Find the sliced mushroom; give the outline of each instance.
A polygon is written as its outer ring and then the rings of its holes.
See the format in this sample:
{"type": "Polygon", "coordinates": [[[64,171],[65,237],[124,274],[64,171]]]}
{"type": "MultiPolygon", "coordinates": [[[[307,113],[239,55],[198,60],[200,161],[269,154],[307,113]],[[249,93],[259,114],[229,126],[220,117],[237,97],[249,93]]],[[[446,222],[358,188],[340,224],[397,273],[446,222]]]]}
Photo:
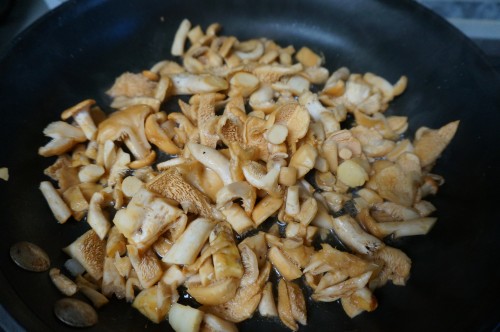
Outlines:
{"type": "Polygon", "coordinates": [[[227,81],[220,77],[214,75],[206,74],[202,74],[198,75],[189,73],[177,73],[169,75],[172,85],[172,95],[191,95],[199,93],[210,93],[219,91],[227,89],[229,85],[227,81]]]}
{"type": "Polygon", "coordinates": [[[174,143],[161,127],[158,122],[162,117],[162,113],[155,113],[148,116],[145,122],[145,133],[148,141],[157,146],[163,151],[169,154],[180,154],[180,149],[174,143]]]}
{"type": "Polygon", "coordinates": [[[130,259],[131,264],[136,272],[142,287],[146,289],[154,285],[163,275],[163,270],[160,261],[151,249],[141,254],[136,247],[132,245],[127,245],[127,253],[130,259]]]}
{"type": "Polygon", "coordinates": [[[398,249],[388,246],[386,246],[373,255],[366,258],[374,261],[378,265],[382,268],[376,277],[371,283],[375,287],[380,287],[386,284],[389,279],[396,285],[405,285],[410,275],[411,264],[411,260],[405,253],[398,249]]]}
{"type": "Polygon", "coordinates": [[[262,165],[257,162],[251,161],[245,164],[242,168],[245,177],[248,182],[256,188],[265,190],[269,195],[274,196],[281,196],[281,191],[278,182],[280,171],[278,168],[274,168],[267,172],[266,168],[262,165]]]}
{"type": "Polygon", "coordinates": [[[83,131],[88,140],[94,140],[97,130],[96,126],[94,122],[90,113],[90,109],[95,103],[95,101],[91,99],[87,99],[70,108],[66,109],[61,115],[62,120],[66,120],[72,117],[79,126],[83,131]]]}
{"type": "Polygon", "coordinates": [[[178,169],[172,166],[160,174],[146,185],[147,188],[169,199],[175,200],[181,204],[185,210],[199,215],[203,217],[219,220],[223,219],[221,213],[212,206],[207,196],[203,195],[200,191],[191,186],[183,177],[178,169]]]}
{"type": "Polygon", "coordinates": [[[225,186],[218,191],[216,199],[217,208],[221,208],[227,204],[234,201],[236,199],[241,200],[243,207],[247,213],[247,214],[251,214],[255,204],[256,198],[256,192],[255,188],[248,183],[243,181],[234,182],[225,186]]]}
{"type": "Polygon", "coordinates": [[[193,263],[200,252],[203,246],[208,239],[210,233],[215,226],[214,222],[208,219],[203,218],[199,218],[192,221],[178,240],[174,244],[167,254],[162,260],[167,263],[172,264],[189,264],[193,263]]]}
{"type": "Polygon", "coordinates": [[[156,154],[151,147],[146,137],[144,124],[147,116],[154,111],[150,107],[143,105],[136,105],[113,113],[104,121],[99,124],[98,130],[97,141],[103,143],[108,140],[122,140],[137,160],[129,165],[132,167],[140,167],[151,164],[155,158],[156,154]]]}
{"type": "Polygon", "coordinates": [[[99,237],[93,230],[89,230],[64,249],[62,250],[73,258],[77,260],[94,279],[99,280],[103,274],[105,251],[105,242],[99,238],[99,237]]]}
{"type": "Polygon", "coordinates": [[[377,251],[384,247],[384,243],[377,238],[365,232],[353,218],[347,215],[346,215],[333,219],[333,229],[340,239],[344,243],[352,249],[361,254],[369,254],[377,251]]]}
{"type": "Polygon", "coordinates": [[[187,147],[188,147],[191,152],[193,157],[201,163],[207,167],[213,170],[221,179],[225,185],[230,185],[233,181],[231,176],[229,160],[217,150],[200,144],[192,143],[188,143],[187,147]]]}
{"type": "Polygon", "coordinates": [[[458,128],[459,121],[453,121],[437,130],[433,130],[425,127],[420,128],[417,132],[413,144],[415,148],[415,153],[420,159],[422,167],[425,167],[433,164],[453,138],[458,128]]]}

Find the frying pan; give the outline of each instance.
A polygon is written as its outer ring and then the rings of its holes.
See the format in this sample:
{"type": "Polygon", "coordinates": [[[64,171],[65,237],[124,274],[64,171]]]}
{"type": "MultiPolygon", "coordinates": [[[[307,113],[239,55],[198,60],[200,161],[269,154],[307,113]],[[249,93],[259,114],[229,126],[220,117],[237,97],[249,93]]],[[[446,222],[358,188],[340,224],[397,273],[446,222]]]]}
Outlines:
{"type": "MultiPolygon", "coordinates": [[[[500,269],[498,193],[500,98],[500,80],[480,52],[469,40],[448,24],[424,8],[410,1],[377,1],[369,0],[305,1],[225,0],[213,2],[179,0],[161,1],[90,0],[83,2],[70,1],[44,17],[19,36],[0,62],[0,166],[8,166],[11,176],[9,182],[0,182],[0,260],[1,304],[28,331],[71,330],[56,319],[52,310],[53,304],[60,296],[46,275],[21,271],[9,258],[9,247],[17,241],[26,240],[42,246],[52,259],[52,265],[60,267],[67,258],[60,250],[89,228],[86,223],[70,221],[64,225],[57,224],[37,188],[44,178],[42,170],[54,161],[37,156],[37,148],[47,142],[41,132],[48,123],[57,120],[61,111],[83,99],[95,98],[101,106],[110,105],[105,93],[118,75],[125,71],[136,72],[170,56],[169,51],[172,39],[180,20],[185,17],[205,27],[215,21],[222,23],[225,33],[236,35],[241,39],[263,36],[276,40],[283,45],[307,46],[324,53],[327,67],[332,70],[346,65],[354,72],[374,72],[394,83],[403,73],[410,79],[407,91],[390,105],[389,113],[409,116],[409,137],[421,126],[437,127],[456,119],[462,120],[457,135],[439,160],[434,172],[445,176],[446,182],[432,202],[437,208],[438,221],[431,234],[393,241],[391,245],[401,248],[413,260],[412,275],[406,287],[387,286],[375,291],[380,306],[375,312],[363,314],[351,320],[346,316],[338,303],[308,303],[308,324],[302,331],[491,331],[500,321],[499,291],[500,269]]],[[[169,331],[168,323],[157,325],[150,323],[124,301],[114,301],[99,310],[100,322],[91,331],[169,331]]],[[[238,325],[241,331],[287,331],[277,320],[262,319],[257,317],[238,325]]]]}

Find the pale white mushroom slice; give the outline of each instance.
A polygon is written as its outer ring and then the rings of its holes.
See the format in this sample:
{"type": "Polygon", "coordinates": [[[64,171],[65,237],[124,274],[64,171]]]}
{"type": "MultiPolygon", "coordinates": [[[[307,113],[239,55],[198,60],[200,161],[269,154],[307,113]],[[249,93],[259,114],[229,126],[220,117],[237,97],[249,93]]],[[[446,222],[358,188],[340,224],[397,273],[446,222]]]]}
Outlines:
{"type": "Polygon", "coordinates": [[[237,326],[233,323],[225,320],[214,315],[206,312],[203,316],[202,330],[200,331],[207,332],[238,332],[237,326]]]}
{"type": "Polygon", "coordinates": [[[189,73],[176,73],[169,76],[171,80],[172,84],[172,95],[191,95],[201,93],[208,93],[217,92],[222,90],[226,90],[229,86],[228,82],[223,78],[214,75],[206,74],[201,74],[197,75],[189,73]]]}
{"type": "Polygon", "coordinates": [[[59,223],[65,223],[72,215],[71,211],[66,204],[52,184],[51,182],[47,181],[42,181],[39,188],[47,202],[54,216],[59,223]]]}
{"type": "Polygon", "coordinates": [[[233,181],[230,170],[230,165],[229,161],[222,153],[215,149],[201,144],[191,143],[186,144],[191,153],[194,158],[207,167],[213,170],[221,179],[225,185],[230,185],[233,181]]]}
{"type": "Polygon", "coordinates": [[[240,59],[245,60],[251,61],[259,59],[264,53],[264,45],[262,41],[257,39],[252,39],[247,41],[235,43],[234,47],[233,45],[234,52],[240,59]]]}
{"type": "Polygon", "coordinates": [[[432,165],[441,154],[453,138],[458,128],[459,121],[455,121],[449,123],[442,127],[436,130],[434,130],[424,127],[422,127],[417,130],[413,144],[415,148],[414,152],[419,158],[421,162],[421,166],[424,167],[432,165]]]}
{"type": "Polygon", "coordinates": [[[420,217],[419,213],[415,209],[408,207],[402,206],[398,204],[391,202],[381,202],[373,205],[370,212],[371,216],[379,222],[401,221],[406,220],[416,219],[420,217]]]}
{"type": "Polygon", "coordinates": [[[76,259],[95,280],[101,279],[103,274],[105,251],[105,242],[101,240],[94,230],[89,230],[68,246],[63,249],[64,252],[73,258],[76,259]]]}
{"type": "Polygon", "coordinates": [[[49,272],[49,275],[53,283],[57,288],[60,292],[67,296],[71,296],[75,294],[78,290],[78,288],[76,284],[70,279],[63,274],[62,274],[60,270],[56,268],[51,268],[49,272]]]}
{"type": "Polygon", "coordinates": [[[101,205],[105,202],[104,197],[102,193],[97,192],[93,194],[93,195],[90,201],[89,206],[87,217],[87,222],[94,230],[99,237],[99,238],[104,239],[106,236],[111,226],[111,224],[108,219],[106,215],[103,213],[101,205]]]}
{"type": "Polygon", "coordinates": [[[103,278],[102,276],[101,289],[105,296],[110,297],[114,295],[119,299],[125,298],[126,292],[126,286],[124,277],[120,274],[116,267],[114,263],[114,258],[109,257],[105,257],[104,261],[103,278]]]}
{"type": "MultiPolygon", "coordinates": [[[[171,308],[171,303],[170,299],[171,295],[167,287],[161,283],[158,284],[146,289],[144,289],[134,298],[132,306],[154,323],[158,324],[164,321],[171,308]]],[[[131,280],[136,278],[132,278],[131,280]]]]}
{"type": "Polygon", "coordinates": [[[182,56],[184,53],[184,45],[190,29],[191,29],[191,23],[188,19],[183,19],[180,24],[175,34],[174,40],[172,44],[171,50],[171,54],[174,56],[182,56]]]}
{"type": "Polygon", "coordinates": [[[267,282],[263,290],[262,297],[259,304],[258,308],[260,315],[264,316],[265,317],[274,317],[278,316],[278,313],[273,293],[273,286],[271,282],[267,282]]]}
{"type": "Polygon", "coordinates": [[[316,159],[318,155],[317,149],[313,146],[307,143],[300,146],[297,150],[292,156],[289,163],[289,167],[294,167],[297,171],[297,179],[304,177],[309,171],[313,169],[315,165],[316,159]]]}
{"type": "Polygon", "coordinates": [[[144,188],[142,188],[136,193],[127,206],[127,208],[119,210],[114,217],[113,222],[123,235],[133,244],[141,248],[145,248],[152,244],[167,228],[169,224],[175,222],[177,219],[185,217],[182,210],[169,204],[165,199],[144,188]]]}
{"type": "Polygon", "coordinates": [[[242,206],[245,210],[247,214],[251,214],[255,204],[256,198],[256,189],[247,182],[243,181],[237,181],[224,186],[217,193],[216,199],[217,207],[219,209],[225,206],[229,203],[237,199],[241,200],[242,206]]]}
{"type": "Polygon", "coordinates": [[[240,95],[245,98],[251,95],[254,91],[258,89],[260,82],[256,76],[246,72],[241,71],[233,75],[229,81],[230,85],[230,89],[228,93],[229,96],[240,95]]]}
{"type": "Polygon", "coordinates": [[[254,161],[248,161],[242,168],[245,178],[250,184],[259,189],[263,189],[269,194],[273,196],[280,196],[280,188],[278,184],[278,180],[280,172],[279,168],[273,168],[267,172],[266,167],[254,161]]]}
{"type": "Polygon", "coordinates": [[[255,224],[245,211],[239,205],[233,204],[232,205],[223,207],[221,210],[222,214],[226,217],[226,219],[231,226],[238,234],[242,234],[246,232],[251,229],[255,228],[255,224]]]}
{"type": "Polygon", "coordinates": [[[198,332],[200,329],[204,314],[203,311],[187,306],[177,303],[173,303],[168,313],[168,319],[169,323],[173,329],[177,332],[198,332]]]}
{"type": "Polygon", "coordinates": [[[167,253],[167,255],[163,257],[163,261],[170,264],[192,264],[201,250],[203,246],[208,239],[210,233],[215,226],[214,222],[205,218],[197,218],[190,223],[184,232],[167,253]]]}
{"type": "Polygon", "coordinates": [[[313,293],[312,297],[314,301],[328,302],[332,302],[346,296],[349,296],[357,290],[362,288],[366,286],[373,272],[374,271],[368,271],[358,276],[350,278],[342,282],[313,293]]]}
{"type": "Polygon", "coordinates": [[[312,122],[307,110],[303,106],[296,102],[288,102],[279,106],[274,113],[275,115],[275,125],[285,125],[288,129],[286,137],[286,140],[293,153],[294,152],[296,143],[306,135],[309,128],[309,124],[312,122]]]}
{"type": "Polygon", "coordinates": [[[426,217],[433,213],[435,210],[436,212],[436,208],[431,202],[424,200],[418,201],[420,202],[415,203],[414,208],[418,213],[420,216],[421,217],[426,217]]]}
{"type": "Polygon", "coordinates": [[[269,249],[268,256],[269,260],[282,276],[287,280],[293,280],[302,277],[302,272],[295,262],[294,262],[284,254],[282,250],[275,246],[274,246],[269,249]]]}
{"type": "Polygon", "coordinates": [[[438,218],[428,217],[424,217],[426,218],[421,218],[404,221],[387,222],[383,222],[378,224],[378,228],[380,232],[386,236],[392,234],[395,238],[407,236],[422,235],[427,234],[434,225],[438,218]]]}
{"type": "Polygon", "coordinates": [[[344,244],[355,251],[362,254],[368,254],[373,253],[384,247],[384,243],[382,241],[370,234],[365,232],[353,218],[347,215],[344,215],[337,218],[333,218],[333,222],[332,225],[335,232],[344,244]]]}
{"type": "Polygon", "coordinates": [[[9,179],[9,171],[7,167],[0,167],[0,179],[5,180],[3,181],[8,181],[9,179]]]}
{"type": "Polygon", "coordinates": [[[92,302],[92,304],[95,308],[99,308],[108,303],[110,303],[109,302],[108,298],[98,291],[92,288],[85,286],[79,286],[78,288],[80,292],[92,302]]]}
{"type": "Polygon", "coordinates": [[[337,169],[337,173],[338,179],[350,187],[356,187],[361,186],[367,181],[369,177],[366,171],[360,164],[353,160],[345,160],[339,165],[337,169]]]}
{"type": "Polygon", "coordinates": [[[95,101],[91,99],[87,99],[65,110],[61,115],[62,120],[66,120],[72,117],[82,130],[89,141],[94,139],[97,131],[96,125],[90,113],[90,109],[95,103],[95,101]]]}

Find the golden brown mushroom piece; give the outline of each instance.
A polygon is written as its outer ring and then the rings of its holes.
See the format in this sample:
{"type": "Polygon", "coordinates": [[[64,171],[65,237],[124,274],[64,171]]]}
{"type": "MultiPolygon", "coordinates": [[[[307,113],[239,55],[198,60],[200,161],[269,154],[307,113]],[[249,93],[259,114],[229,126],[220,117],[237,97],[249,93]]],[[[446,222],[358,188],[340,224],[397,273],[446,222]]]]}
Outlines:
{"type": "Polygon", "coordinates": [[[145,133],[145,122],[146,118],[149,114],[153,113],[153,109],[145,105],[136,105],[114,112],[105,120],[99,124],[98,131],[97,142],[104,144],[107,140],[116,141],[123,141],[132,154],[137,159],[128,165],[133,168],[138,168],[152,164],[157,154],[152,150],[145,133]]]}
{"type": "Polygon", "coordinates": [[[424,127],[422,127],[416,132],[414,144],[415,150],[415,154],[420,158],[422,168],[433,164],[453,138],[458,128],[459,121],[455,121],[447,124],[439,129],[434,130],[424,127]]]}

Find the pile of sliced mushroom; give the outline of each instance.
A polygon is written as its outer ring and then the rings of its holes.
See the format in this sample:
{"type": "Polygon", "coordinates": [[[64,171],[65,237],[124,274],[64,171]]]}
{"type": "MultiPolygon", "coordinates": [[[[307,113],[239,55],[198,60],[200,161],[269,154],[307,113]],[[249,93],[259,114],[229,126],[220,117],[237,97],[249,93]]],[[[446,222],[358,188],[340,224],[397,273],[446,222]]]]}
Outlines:
{"type": "Polygon", "coordinates": [[[175,36],[171,55],[178,56],[182,65],[167,59],[140,73],[123,73],[108,92],[115,110],[107,116],[90,98],[61,113],[62,120],[48,124],[43,133],[52,140],[38,150],[41,156],[58,158],[45,172],[53,181],[42,181],[40,188],[59,224],[71,218],[88,224],[91,228],[63,250],[72,258],[66,265],[75,279],[75,285],[55,268],[50,275],[66,296],[80,291],[98,308],[113,296],[128,301],[155,324],[168,319],[175,331],[237,331],[235,324],[256,315],[279,318],[292,331],[307,323],[305,289],[309,287],[312,301],[339,301],[350,318],[378,307],[373,291],[390,281],[396,285],[404,285],[410,276],[411,260],[405,253],[384,243],[385,238],[427,234],[436,221],[435,208],[426,197],[436,194],[444,180],[430,170],[455,134],[459,121],[452,122],[439,129],[420,128],[412,140],[404,135],[408,126],[407,117],[383,115],[392,100],[405,91],[407,79],[404,75],[394,84],[372,73],[357,74],[344,67],[331,72],[323,65],[324,57],[308,48],[283,47],[265,38],[240,41],[236,37],[219,35],[220,24],[213,24],[204,30],[184,19],[175,36]],[[180,303],[179,289],[185,289],[201,306],[190,306],[180,303]],[[178,110],[164,110],[165,101],[177,98],[178,110]],[[330,231],[344,246],[328,241],[330,231]],[[277,274],[277,284],[271,284],[270,274],[277,274]],[[344,130],[347,117],[355,124],[344,130]]]}

